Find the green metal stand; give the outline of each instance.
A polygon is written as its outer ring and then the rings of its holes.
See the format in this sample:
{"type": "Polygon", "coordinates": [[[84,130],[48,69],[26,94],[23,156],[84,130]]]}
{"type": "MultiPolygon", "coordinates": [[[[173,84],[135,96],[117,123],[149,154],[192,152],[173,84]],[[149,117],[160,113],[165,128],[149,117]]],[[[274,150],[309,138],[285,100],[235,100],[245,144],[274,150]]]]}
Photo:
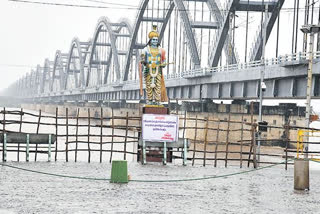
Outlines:
{"type": "Polygon", "coordinates": [[[163,147],[163,165],[166,165],[167,163],[167,147],[166,142],[164,142],[163,147]]]}

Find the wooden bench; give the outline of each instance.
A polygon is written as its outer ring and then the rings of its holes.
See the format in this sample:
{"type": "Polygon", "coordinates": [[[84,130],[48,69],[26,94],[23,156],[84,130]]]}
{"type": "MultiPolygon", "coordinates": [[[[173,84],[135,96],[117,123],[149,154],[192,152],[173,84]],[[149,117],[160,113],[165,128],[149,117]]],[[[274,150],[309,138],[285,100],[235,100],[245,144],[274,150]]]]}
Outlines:
{"type": "MultiPolygon", "coordinates": [[[[28,162],[29,160],[30,149],[30,145],[36,145],[36,149],[38,149],[38,145],[45,145],[45,147],[40,147],[45,149],[46,147],[47,151],[39,151],[39,152],[48,154],[48,161],[51,161],[51,156],[52,144],[54,144],[56,140],[56,136],[52,134],[38,134],[16,133],[0,133],[0,141],[2,144],[2,151],[3,155],[2,159],[4,162],[7,161],[7,152],[17,151],[18,153],[18,159],[19,161],[20,145],[21,144],[25,144],[26,161],[28,162]],[[17,150],[11,150],[13,149],[8,150],[8,148],[17,148],[17,150]]],[[[38,152],[37,150],[34,152],[38,152]]]]}

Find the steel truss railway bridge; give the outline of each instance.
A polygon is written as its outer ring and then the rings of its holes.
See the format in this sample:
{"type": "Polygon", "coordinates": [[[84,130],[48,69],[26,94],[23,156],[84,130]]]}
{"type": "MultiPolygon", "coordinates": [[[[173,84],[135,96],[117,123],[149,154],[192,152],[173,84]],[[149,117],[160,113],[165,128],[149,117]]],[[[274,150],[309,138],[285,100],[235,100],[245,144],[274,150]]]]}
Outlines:
{"type": "MultiPolygon", "coordinates": [[[[307,37],[298,29],[301,25],[298,18],[299,10],[300,17],[304,17],[304,24],[311,23],[316,19],[313,13],[316,9],[315,4],[310,6],[311,0],[306,0],[309,4],[302,8],[296,1],[274,0],[275,1],[231,0],[218,1],[212,0],[142,0],[140,4],[134,24],[130,24],[129,20],[121,19],[117,22],[112,22],[106,17],[102,17],[97,24],[92,39],[85,41],[74,38],[71,43],[70,48],[66,52],[57,50],[53,60],[45,59],[43,66],[39,66],[10,86],[6,91],[8,95],[39,101],[92,101],[115,100],[134,100],[145,99],[139,95],[139,86],[138,67],[140,52],[145,46],[147,42],[147,34],[155,23],[158,27],[161,44],[167,51],[167,61],[175,63],[167,66],[165,70],[167,92],[170,99],[255,99],[259,97],[261,68],[264,72],[264,81],[267,87],[264,93],[265,98],[276,99],[280,98],[293,99],[305,98],[307,83],[306,77],[309,54],[307,50],[307,37]],[[288,33],[288,43],[292,44],[292,53],[285,55],[278,55],[279,43],[279,21],[281,12],[289,9],[282,6],[287,2],[294,4],[288,6],[294,14],[292,35],[288,33]],[[271,59],[264,58],[263,53],[272,32],[277,32],[276,56],[271,59]],[[249,22],[248,18],[248,14],[262,14],[256,30],[256,35],[252,36],[248,29],[249,22]],[[238,35],[236,25],[237,13],[247,14],[244,24],[246,31],[238,35]],[[244,60],[241,59],[235,45],[239,39],[243,39],[245,49],[244,60]],[[297,38],[299,34],[303,35],[303,49],[299,52],[297,48],[297,38]]],[[[317,50],[313,53],[314,61],[312,95],[316,98],[320,97],[319,83],[320,77],[319,49],[320,43],[318,38],[317,50]]]]}

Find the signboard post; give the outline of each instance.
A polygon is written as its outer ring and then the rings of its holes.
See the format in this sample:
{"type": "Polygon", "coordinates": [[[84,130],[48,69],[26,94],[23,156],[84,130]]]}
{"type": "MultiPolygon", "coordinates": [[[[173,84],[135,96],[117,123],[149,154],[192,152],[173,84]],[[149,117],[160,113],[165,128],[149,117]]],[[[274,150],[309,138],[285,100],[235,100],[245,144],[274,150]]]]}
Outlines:
{"type": "Polygon", "coordinates": [[[152,114],[143,114],[142,119],[142,130],[143,154],[142,161],[143,159],[143,164],[147,164],[146,163],[145,141],[152,142],[163,142],[163,164],[166,165],[167,161],[167,143],[173,142],[177,142],[179,134],[178,135],[179,127],[179,119],[177,115],[152,114]]]}

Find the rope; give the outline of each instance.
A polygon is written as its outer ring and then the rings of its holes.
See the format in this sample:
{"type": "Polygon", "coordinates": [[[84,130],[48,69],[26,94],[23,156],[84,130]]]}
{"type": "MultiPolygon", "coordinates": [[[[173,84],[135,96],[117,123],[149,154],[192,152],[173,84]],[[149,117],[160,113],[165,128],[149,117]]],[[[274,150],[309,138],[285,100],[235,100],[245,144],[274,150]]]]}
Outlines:
{"type": "MultiPolygon", "coordinates": [[[[244,174],[264,169],[269,168],[285,163],[285,161],[283,162],[274,164],[257,168],[258,169],[253,169],[239,172],[221,175],[210,176],[206,177],[196,178],[176,179],[168,180],[144,180],[134,179],[128,181],[132,182],[140,182],[155,183],[176,182],[194,181],[205,180],[228,177],[236,175],[244,174]]],[[[0,163],[1,166],[7,167],[19,170],[21,170],[34,173],[47,175],[59,177],[70,178],[76,179],[91,180],[105,181],[109,181],[112,179],[108,178],[102,178],[86,177],[76,176],[64,175],[52,173],[45,172],[28,169],[14,166],[6,164],[0,163]]]]}
{"type": "Polygon", "coordinates": [[[182,179],[164,180],[130,180],[130,182],[152,182],[156,183],[173,182],[177,182],[192,181],[203,180],[207,180],[211,179],[228,177],[236,175],[244,174],[260,170],[268,168],[271,168],[278,165],[285,163],[285,161],[283,162],[266,166],[257,168],[258,169],[254,169],[238,172],[228,174],[211,176],[199,178],[192,178],[182,179]]]}
{"type": "Polygon", "coordinates": [[[105,178],[98,178],[88,177],[74,176],[64,175],[52,173],[38,171],[24,168],[14,166],[1,163],[0,164],[2,166],[12,168],[24,171],[26,171],[34,173],[47,175],[59,177],[72,178],[76,179],[93,180],[103,180],[107,181],[111,179],[105,178]]]}

